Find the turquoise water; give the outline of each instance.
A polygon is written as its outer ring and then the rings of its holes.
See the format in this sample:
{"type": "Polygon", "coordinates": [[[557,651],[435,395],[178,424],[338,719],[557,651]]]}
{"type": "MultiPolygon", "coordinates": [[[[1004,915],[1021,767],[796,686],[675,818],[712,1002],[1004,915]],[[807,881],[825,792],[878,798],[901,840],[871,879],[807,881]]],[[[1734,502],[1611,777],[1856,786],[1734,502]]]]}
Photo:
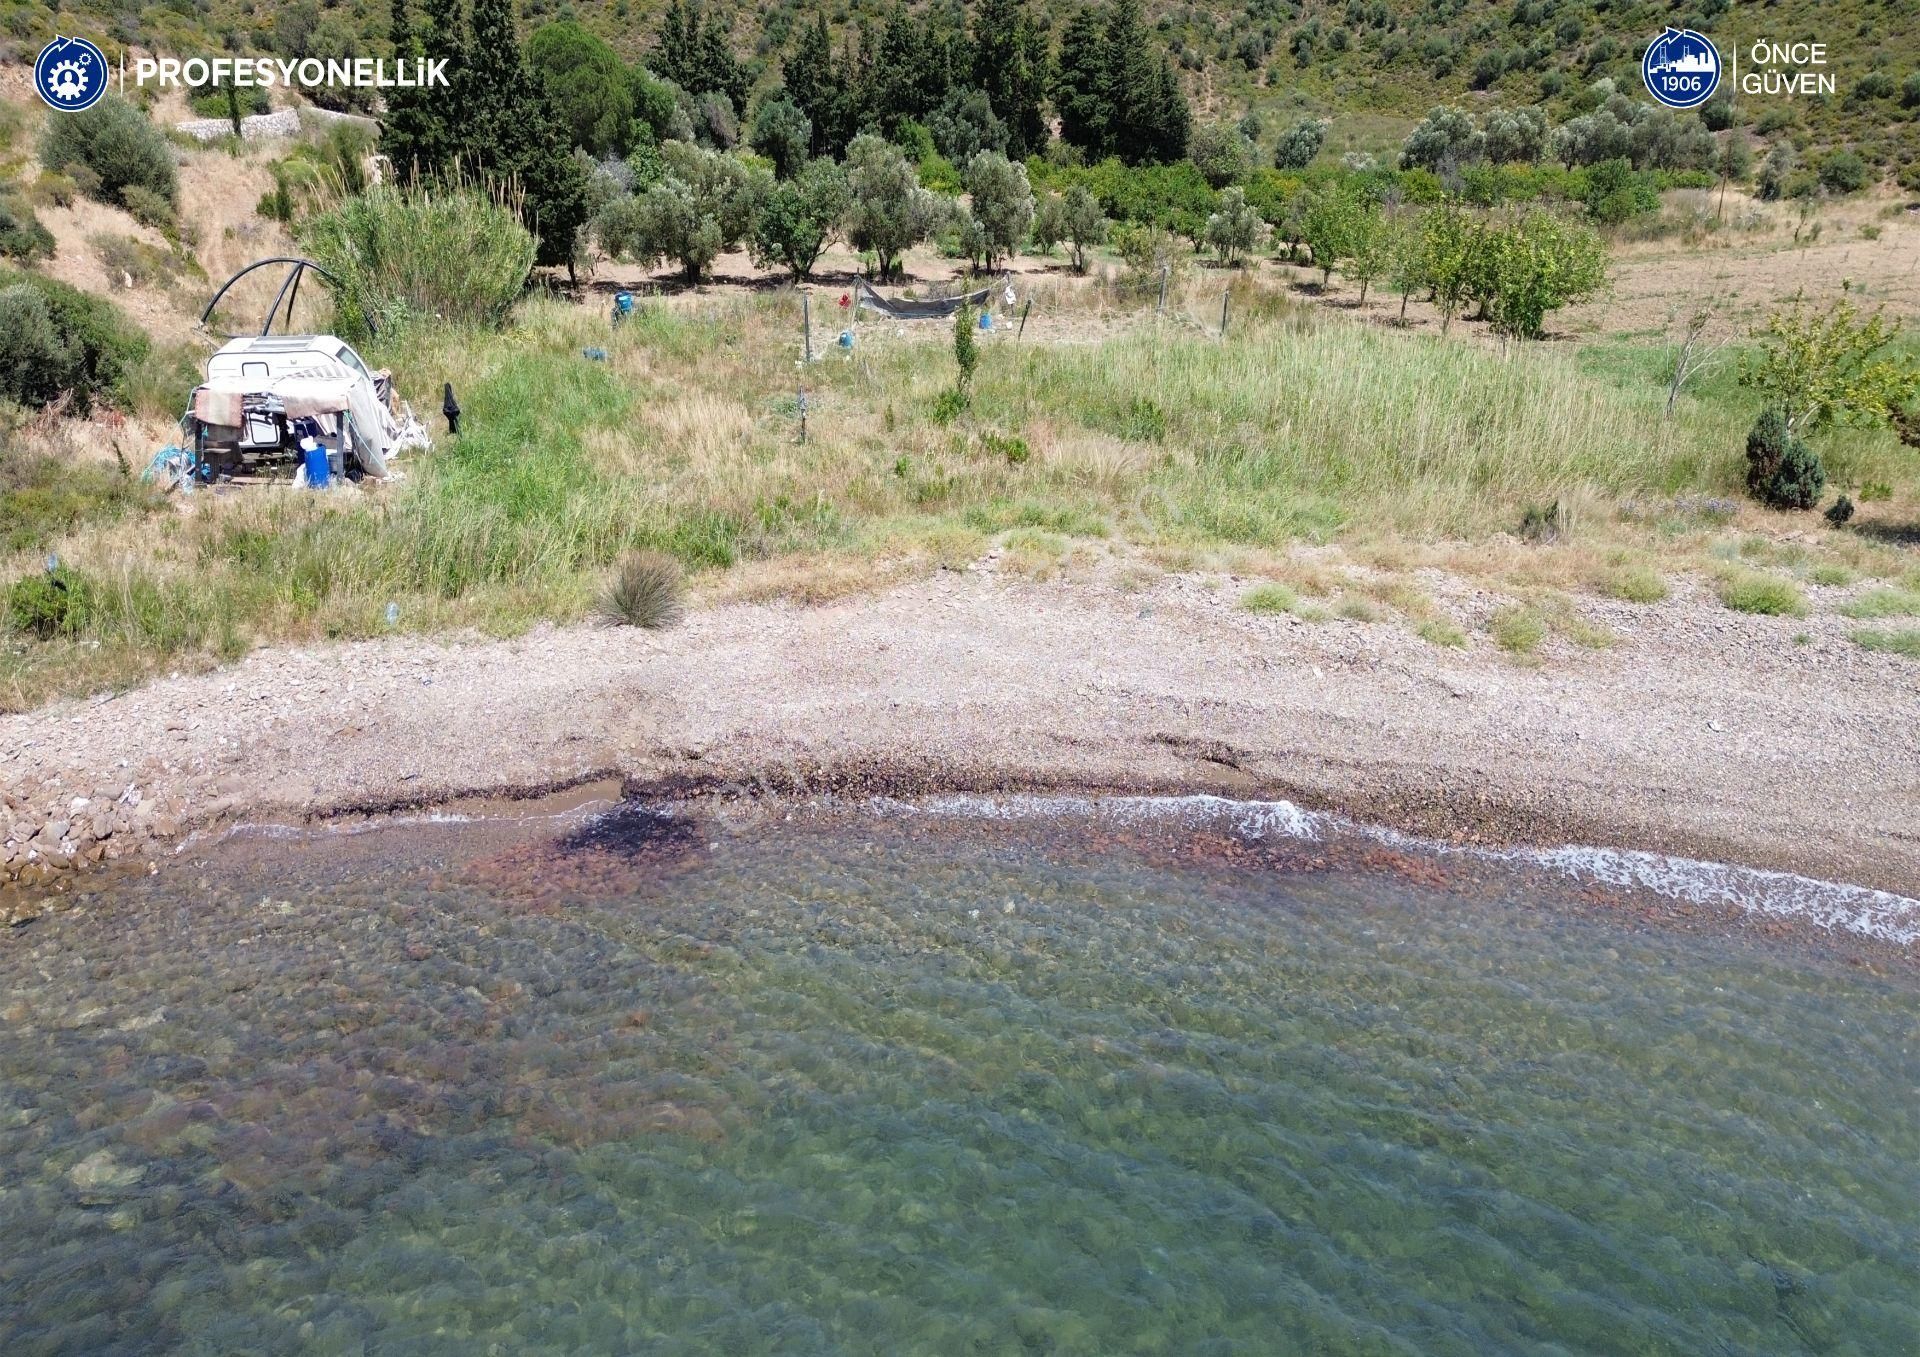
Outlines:
{"type": "Polygon", "coordinates": [[[1813,936],[1778,937],[1514,868],[1351,845],[1271,843],[1200,816],[1121,826],[1096,818],[987,824],[936,816],[720,816],[633,811],[587,827],[429,827],[231,844],[155,878],[96,887],[77,907],[0,938],[0,1353],[528,1353],[1902,1353],[1920,1351],[1920,989],[1906,963],[1813,936]]]}

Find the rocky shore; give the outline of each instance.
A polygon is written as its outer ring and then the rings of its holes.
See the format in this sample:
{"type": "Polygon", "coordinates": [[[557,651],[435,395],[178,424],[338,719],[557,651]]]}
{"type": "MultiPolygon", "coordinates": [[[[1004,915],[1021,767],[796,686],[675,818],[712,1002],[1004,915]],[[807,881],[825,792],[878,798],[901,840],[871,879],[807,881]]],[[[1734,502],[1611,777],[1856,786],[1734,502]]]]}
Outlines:
{"type": "MultiPolygon", "coordinates": [[[[1464,650],[1432,646],[1398,624],[1254,615],[1237,605],[1249,581],[1169,576],[1143,589],[1101,579],[1038,583],[986,565],[818,608],[765,603],[701,609],[672,632],[543,627],[515,640],[409,638],[255,653],[233,667],[0,719],[0,912],[29,916],[72,870],[112,862],[162,870],[185,836],[242,820],[294,822],[539,792],[609,778],[635,793],[716,792],[725,795],[1076,789],[1271,795],[1450,842],[1597,844],[1669,852],[1920,894],[1920,726],[1914,664],[1853,646],[1841,617],[1768,618],[1729,613],[1695,586],[1652,608],[1595,600],[1582,605],[1619,639],[1605,652],[1550,642],[1537,665],[1519,665],[1481,638],[1464,650]]],[[[1502,600],[1441,576],[1425,582],[1463,623],[1483,622],[1502,600]]]]}

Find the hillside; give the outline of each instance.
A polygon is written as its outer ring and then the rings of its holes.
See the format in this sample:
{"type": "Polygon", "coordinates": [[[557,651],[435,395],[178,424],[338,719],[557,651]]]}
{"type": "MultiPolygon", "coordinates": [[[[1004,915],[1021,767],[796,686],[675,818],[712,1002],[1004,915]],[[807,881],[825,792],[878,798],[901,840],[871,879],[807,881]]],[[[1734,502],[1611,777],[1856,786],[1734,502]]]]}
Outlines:
{"type": "MultiPolygon", "coordinates": [[[[1838,5],[1786,0],[1757,14],[1736,11],[1723,0],[1702,0],[1685,15],[1658,4],[1595,0],[1344,0],[1213,0],[1209,3],[1149,4],[1146,13],[1181,72],[1199,118],[1238,119],[1251,110],[1259,116],[1266,144],[1303,116],[1333,119],[1325,153],[1390,151],[1435,104],[1542,105],[1556,124],[1592,106],[1591,82],[1606,76],[1641,99],[1638,56],[1668,22],[1706,31],[1749,74],[1754,40],[1826,43],[1826,61],[1804,73],[1832,76],[1832,94],[1755,94],[1742,97],[1729,113],[1733,123],[1767,139],[1790,137],[1802,151],[1846,143],[1912,186],[1920,163],[1920,0],[1848,0],[1838,5]]],[[[38,0],[8,0],[0,9],[6,56],[25,62],[58,27],[94,37],[113,55],[130,46],[187,54],[222,50],[374,56],[385,51],[389,6],[382,0],[320,7],[310,0],[270,7],[248,0],[176,0],[133,9],[107,0],[83,0],[54,9],[38,0]]],[[[529,29],[554,18],[576,18],[632,60],[652,51],[666,0],[527,0],[521,20],[529,29]]],[[[780,59],[816,8],[786,0],[771,6],[717,6],[730,22],[733,45],[762,90],[780,81],[780,59]]],[[[879,0],[856,0],[827,11],[838,43],[855,43],[862,24],[876,31],[890,7],[879,0]]],[[[1046,0],[1035,8],[1051,48],[1077,6],[1069,0],[1046,0]]],[[[961,6],[947,6],[953,26],[966,22],[961,6]]]]}

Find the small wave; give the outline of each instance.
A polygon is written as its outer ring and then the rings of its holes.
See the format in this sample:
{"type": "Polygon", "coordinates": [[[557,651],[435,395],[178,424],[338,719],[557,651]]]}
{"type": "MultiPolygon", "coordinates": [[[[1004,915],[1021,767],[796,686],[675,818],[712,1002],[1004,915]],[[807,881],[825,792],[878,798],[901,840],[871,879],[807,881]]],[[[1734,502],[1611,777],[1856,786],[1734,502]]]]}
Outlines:
{"type": "Polygon", "coordinates": [[[1647,852],[1578,845],[1503,848],[1451,845],[1302,808],[1286,800],[1240,801],[1208,794],[1157,797],[961,794],[911,801],[877,800],[875,809],[982,819],[1013,820],[1080,816],[1140,823],[1201,824],[1231,829],[1250,838],[1322,839],[1336,833],[1366,837],[1396,848],[1546,868],[1574,881],[1645,891],[1698,906],[1732,905],[1751,913],[1803,919],[1825,929],[1847,931],[1905,947],[1920,941],[1920,900],[1876,889],[1780,872],[1647,852]]]}

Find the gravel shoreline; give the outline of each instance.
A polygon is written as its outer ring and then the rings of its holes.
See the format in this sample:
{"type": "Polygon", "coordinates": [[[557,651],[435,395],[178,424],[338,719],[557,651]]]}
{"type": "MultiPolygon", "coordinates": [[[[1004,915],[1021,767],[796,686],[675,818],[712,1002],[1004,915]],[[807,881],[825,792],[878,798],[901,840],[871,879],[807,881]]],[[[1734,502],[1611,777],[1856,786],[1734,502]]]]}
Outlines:
{"type": "MultiPolygon", "coordinates": [[[[1730,614],[1693,587],[1652,608],[1596,601],[1583,606],[1622,638],[1602,653],[1548,645],[1537,667],[1518,666],[1480,639],[1466,650],[1433,647],[1397,625],[1250,615],[1235,602],[1248,582],[1173,576],[1133,591],[1110,579],[1037,582],[1000,572],[987,562],[818,608],[743,603],[698,611],[673,632],[543,627],[514,641],[410,638],[255,653],[231,668],[0,718],[0,879],[10,879],[0,909],[21,917],[88,863],[132,862],[156,871],[188,832],[246,820],[312,821],[482,797],[523,797],[613,777],[634,794],[921,793],[952,791],[1119,791],[1280,798],[1449,843],[1597,844],[1685,855],[1915,894],[1920,887],[1920,673],[1910,662],[1852,647],[1838,618],[1780,619],[1730,614]]],[[[1502,602],[1455,579],[1422,580],[1469,623],[1502,602]]]]}

